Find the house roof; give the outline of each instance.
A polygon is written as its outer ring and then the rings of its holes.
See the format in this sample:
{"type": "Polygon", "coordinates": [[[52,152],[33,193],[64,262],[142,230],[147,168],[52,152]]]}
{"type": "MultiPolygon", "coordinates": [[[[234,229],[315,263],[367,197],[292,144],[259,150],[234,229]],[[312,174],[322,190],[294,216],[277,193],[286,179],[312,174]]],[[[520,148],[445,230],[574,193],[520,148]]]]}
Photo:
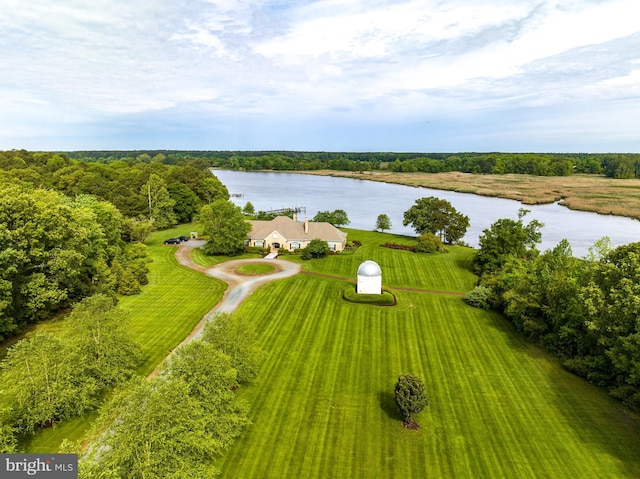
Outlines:
{"type": "Polygon", "coordinates": [[[304,232],[304,222],[295,221],[287,216],[278,216],[270,221],[264,221],[256,220],[250,221],[252,229],[248,235],[250,239],[263,239],[267,237],[275,231],[287,241],[307,241],[316,238],[326,241],[341,242],[346,240],[347,234],[341,231],[329,223],[325,222],[308,222],[308,233],[304,232]]]}

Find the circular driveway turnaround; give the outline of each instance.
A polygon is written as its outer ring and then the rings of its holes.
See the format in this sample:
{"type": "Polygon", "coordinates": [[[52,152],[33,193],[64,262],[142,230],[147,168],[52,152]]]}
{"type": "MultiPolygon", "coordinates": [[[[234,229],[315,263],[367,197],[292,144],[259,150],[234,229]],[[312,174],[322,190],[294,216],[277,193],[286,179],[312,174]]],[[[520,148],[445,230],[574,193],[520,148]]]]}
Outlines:
{"type": "Polygon", "coordinates": [[[182,265],[223,281],[229,285],[221,301],[208,313],[202,319],[187,338],[180,344],[185,343],[199,336],[206,321],[219,312],[230,313],[234,311],[246,297],[250,295],[257,287],[272,281],[293,276],[301,272],[301,265],[287,261],[275,259],[241,259],[228,261],[211,267],[205,267],[195,264],[190,256],[191,250],[204,245],[204,241],[191,240],[180,245],[175,255],[178,262],[182,265]],[[275,271],[265,273],[258,275],[246,275],[235,271],[241,265],[256,263],[268,264],[274,267],[275,271]]]}
{"type": "MultiPolygon", "coordinates": [[[[205,267],[195,264],[190,256],[192,250],[203,246],[206,242],[198,240],[191,240],[179,245],[175,255],[179,264],[207,275],[221,280],[227,283],[228,287],[224,293],[222,300],[215,305],[198,323],[187,337],[169,353],[165,360],[171,357],[175,349],[201,336],[204,325],[218,313],[232,313],[244,299],[250,295],[257,287],[272,281],[293,276],[303,271],[300,264],[274,259],[245,259],[233,260],[210,267],[205,267]],[[261,263],[268,264],[274,267],[275,271],[253,276],[235,272],[239,266],[251,263],[261,263]]],[[[159,373],[163,360],[148,377],[154,377],[159,373]]]]}

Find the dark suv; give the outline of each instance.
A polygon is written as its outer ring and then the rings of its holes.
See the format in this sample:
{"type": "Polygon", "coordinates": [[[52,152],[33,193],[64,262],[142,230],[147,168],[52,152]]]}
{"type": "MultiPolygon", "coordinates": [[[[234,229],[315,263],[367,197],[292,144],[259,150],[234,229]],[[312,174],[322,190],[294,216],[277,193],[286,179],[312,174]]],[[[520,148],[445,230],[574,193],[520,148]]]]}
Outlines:
{"type": "Polygon", "coordinates": [[[165,246],[166,245],[175,244],[180,244],[181,242],[180,238],[171,238],[164,241],[165,246]]]}

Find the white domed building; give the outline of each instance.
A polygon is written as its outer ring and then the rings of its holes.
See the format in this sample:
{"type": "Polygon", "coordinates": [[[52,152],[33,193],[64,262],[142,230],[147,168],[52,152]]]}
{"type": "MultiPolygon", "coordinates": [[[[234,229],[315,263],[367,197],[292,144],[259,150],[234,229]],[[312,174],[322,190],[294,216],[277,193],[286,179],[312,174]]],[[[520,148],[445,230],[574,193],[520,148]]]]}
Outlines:
{"type": "Polygon", "coordinates": [[[356,292],[359,294],[382,294],[382,274],[380,266],[375,261],[367,260],[360,265],[357,272],[357,285],[356,292]]]}

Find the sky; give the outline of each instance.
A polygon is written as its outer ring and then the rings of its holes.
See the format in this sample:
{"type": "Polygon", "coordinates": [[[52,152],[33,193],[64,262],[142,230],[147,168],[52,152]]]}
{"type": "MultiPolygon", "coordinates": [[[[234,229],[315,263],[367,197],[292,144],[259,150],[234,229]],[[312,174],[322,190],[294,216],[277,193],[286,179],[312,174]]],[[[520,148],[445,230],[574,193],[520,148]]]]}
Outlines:
{"type": "Polygon", "coordinates": [[[254,1],[232,0],[0,0],[0,149],[55,150],[119,150],[142,149],[444,152],[481,151],[560,152],[640,152],[640,5],[637,0],[407,0],[292,0],[254,1]]]}

